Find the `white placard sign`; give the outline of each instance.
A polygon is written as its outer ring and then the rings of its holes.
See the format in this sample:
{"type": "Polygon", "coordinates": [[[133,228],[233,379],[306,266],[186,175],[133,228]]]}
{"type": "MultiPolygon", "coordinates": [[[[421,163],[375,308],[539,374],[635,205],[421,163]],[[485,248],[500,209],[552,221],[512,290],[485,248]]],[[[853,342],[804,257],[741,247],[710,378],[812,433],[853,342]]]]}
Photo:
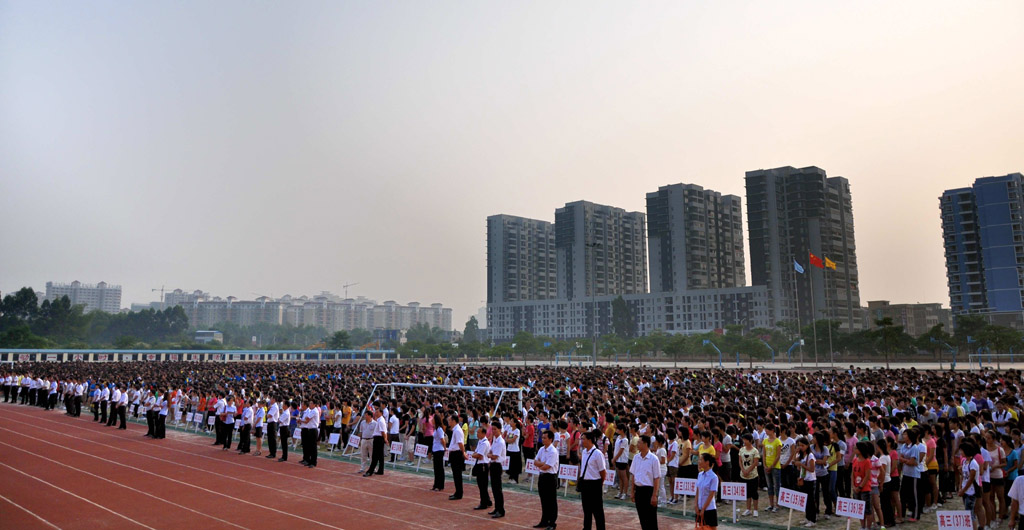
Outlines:
{"type": "Polygon", "coordinates": [[[733,500],[742,501],[747,499],[747,486],[745,483],[723,482],[721,485],[721,491],[722,499],[727,500],[733,500]]]}
{"type": "Polygon", "coordinates": [[[340,433],[331,433],[328,438],[328,442],[327,443],[332,446],[336,445],[339,442],[340,438],[340,433]]]}
{"type": "Polygon", "coordinates": [[[674,486],[674,494],[679,495],[692,496],[696,496],[697,489],[696,487],[697,479],[676,478],[674,486]]]}
{"type": "Polygon", "coordinates": [[[216,425],[215,424],[216,417],[212,415],[208,418],[208,425],[212,426],[216,425]]]}
{"type": "Polygon", "coordinates": [[[187,413],[185,422],[188,423],[192,423],[194,420],[195,415],[192,413],[187,413]]]}
{"type": "Polygon", "coordinates": [[[836,516],[845,517],[854,519],[863,520],[865,516],[866,502],[864,501],[841,497],[837,499],[836,508],[836,516]]]}
{"type": "Polygon", "coordinates": [[[971,512],[964,510],[958,510],[956,511],[937,511],[936,514],[939,530],[972,530],[971,512]]]}
{"type": "Polygon", "coordinates": [[[806,511],[807,499],[807,494],[784,488],[781,488],[778,499],[778,504],[783,507],[788,508],[802,512],[806,511]]]}
{"type": "Polygon", "coordinates": [[[428,457],[428,446],[421,444],[417,444],[414,449],[414,456],[424,458],[428,457]]]}
{"type": "Polygon", "coordinates": [[[606,477],[603,483],[606,486],[614,486],[615,484],[615,473],[610,470],[606,473],[606,477]]]}
{"type": "Polygon", "coordinates": [[[561,479],[572,480],[576,480],[579,470],[579,466],[567,465],[560,465],[558,473],[558,478],[561,479]]]}
{"type": "Polygon", "coordinates": [[[392,442],[390,445],[390,454],[401,454],[404,448],[404,444],[401,442],[392,442]]]}
{"type": "Polygon", "coordinates": [[[534,459],[526,459],[525,470],[526,474],[531,475],[540,475],[540,470],[536,465],[534,459]]]}
{"type": "Polygon", "coordinates": [[[357,449],[360,447],[361,439],[360,437],[353,434],[354,435],[350,435],[346,446],[357,449]]]}
{"type": "Polygon", "coordinates": [[[468,469],[472,469],[478,462],[476,458],[471,456],[466,462],[465,464],[468,469]]]}
{"type": "Polygon", "coordinates": [[[510,464],[510,456],[506,456],[502,459],[501,464],[501,469],[505,471],[509,470],[510,464]]]}

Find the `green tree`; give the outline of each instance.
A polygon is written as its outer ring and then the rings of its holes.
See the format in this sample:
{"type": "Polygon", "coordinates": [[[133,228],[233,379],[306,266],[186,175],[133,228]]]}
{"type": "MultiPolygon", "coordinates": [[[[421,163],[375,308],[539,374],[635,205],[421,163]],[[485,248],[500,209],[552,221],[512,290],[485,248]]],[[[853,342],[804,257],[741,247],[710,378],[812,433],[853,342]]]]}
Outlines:
{"type": "Polygon", "coordinates": [[[664,347],[664,352],[672,357],[674,366],[678,366],[678,359],[681,354],[686,354],[689,350],[690,342],[687,336],[679,334],[668,337],[664,347]]]}
{"type": "Polygon", "coordinates": [[[326,345],[328,349],[339,350],[346,350],[351,349],[351,340],[348,332],[344,330],[336,332],[326,339],[326,345]]]}
{"type": "Polygon", "coordinates": [[[937,357],[941,351],[947,351],[947,346],[953,339],[951,335],[944,330],[944,324],[940,323],[932,327],[926,332],[917,338],[915,342],[916,347],[921,350],[926,350],[933,351],[937,357]]]}
{"type": "Polygon", "coordinates": [[[128,335],[122,335],[115,340],[113,345],[117,349],[125,350],[134,348],[139,342],[135,337],[128,335]]]}
{"type": "Polygon", "coordinates": [[[628,339],[636,336],[636,323],[631,308],[620,294],[611,304],[612,312],[612,329],[614,334],[622,339],[628,339]]]}
{"type": "Polygon", "coordinates": [[[914,339],[904,332],[903,326],[895,326],[891,318],[887,317],[876,321],[877,328],[873,330],[879,350],[885,355],[886,366],[888,367],[890,355],[898,353],[909,353],[913,351],[914,339]]]}
{"type": "Polygon", "coordinates": [[[517,345],[514,348],[517,353],[524,354],[528,353],[533,354],[539,351],[537,339],[529,331],[521,330],[514,335],[511,342],[517,345]]]}
{"type": "Polygon", "coordinates": [[[0,333],[0,347],[9,348],[45,348],[53,346],[52,342],[44,338],[33,334],[27,324],[22,324],[10,328],[0,333]]]}
{"type": "Polygon", "coordinates": [[[471,316],[466,323],[463,334],[462,342],[467,343],[475,343],[479,341],[479,323],[475,316],[471,316]]]}
{"type": "Polygon", "coordinates": [[[355,328],[349,332],[351,342],[355,347],[360,347],[373,341],[373,333],[368,330],[361,328],[355,328]]]}
{"type": "Polygon", "coordinates": [[[665,348],[671,337],[664,331],[660,329],[656,329],[647,335],[649,346],[656,356],[660,352],[665,351],[665,348]]]}
{"type": "Polygon", "coordinates": [[[420,322],[408,329],[406,333],[406,339],[409,341],[420,341],[429,344],[437,344],[443,341],[444,333],[440,328],[435,327],[431,328],[426,322],[420,322]]]}

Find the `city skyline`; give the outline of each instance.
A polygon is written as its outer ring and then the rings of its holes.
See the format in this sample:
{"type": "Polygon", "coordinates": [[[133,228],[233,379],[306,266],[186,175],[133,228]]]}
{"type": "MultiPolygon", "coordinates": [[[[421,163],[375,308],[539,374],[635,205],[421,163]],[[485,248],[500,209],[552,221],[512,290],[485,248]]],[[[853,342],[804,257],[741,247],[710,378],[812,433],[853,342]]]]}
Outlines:
{"type": "Polygon", "coordinates": [[[848,179],[854,192],[860,299],[949,304],[939,203],[942,191],[970,186],[976,179],[1024,171],[1020,124],[1024,114],[1024,38],[1015,26],[1024,16],[1021,2],[824,5],[657,4],[606,7],[581,4],[358,6],[323,4],[317,9],[270,5],[248,10],[243,4],[89,5],[0,2],[0,224],[0,288],[5,294],[26,285],[42,291],[47,280],[109,281],[123,286],[122,306],[154,300],[160,286],[199,286],[222,293],[309,293],[359,282],[349,293],[383,299],[437,301],[452,309],[457,330],[486,300],[485,217],[495,214],[550,220],[552,206],[581,200],[644,212],[646,192],[682,181],[745,199],[743,175],[757,168],[818,166],[848,179]]]}

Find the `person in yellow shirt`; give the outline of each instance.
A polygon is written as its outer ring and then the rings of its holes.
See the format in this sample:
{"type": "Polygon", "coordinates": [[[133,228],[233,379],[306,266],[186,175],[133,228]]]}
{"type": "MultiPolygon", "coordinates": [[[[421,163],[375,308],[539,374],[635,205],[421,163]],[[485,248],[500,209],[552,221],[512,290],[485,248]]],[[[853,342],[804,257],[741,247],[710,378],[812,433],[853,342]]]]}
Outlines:
{"type": "Polygon", "coordinates": [[[766,438],[763,443],[764,461],[764,466],[769,496],[769,506],[768,511],[773,513],[778,511],[778,495],[781,488],[781,464],[780,459],[782,443],[776,434],[776,428],[774,424],[769,423],[765,426],[766,438]]]}

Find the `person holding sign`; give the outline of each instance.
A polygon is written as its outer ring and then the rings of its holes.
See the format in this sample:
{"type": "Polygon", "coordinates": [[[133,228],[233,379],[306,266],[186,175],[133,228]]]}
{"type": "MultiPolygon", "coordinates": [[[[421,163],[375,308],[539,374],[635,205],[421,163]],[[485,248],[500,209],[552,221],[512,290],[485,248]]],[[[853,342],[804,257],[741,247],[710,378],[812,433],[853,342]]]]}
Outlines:
{"type": "Polygon", "coordinates": [[[711,453],[705,453],[700,455],[698,466],[696,512],[697,527],[704,527],[714,529],[718,527],[716,498],[719,488],[719,479],[713,470],[717,460],[711,453]]]}
{"type": "MultiPolygon", "coordinates": [[[[449,496],[449,500],[460,500],[463,496],[463,488],[462,477],[465,465],[466,451],[465,453],[464,433],[459,424],[459,417],[455,414],[451,414],[448,419],[448,423],[452,433],[448,447],[450,465],[453,475],[453,480],[455,487],[455,491],[453,495],[449,496]]],[[[391,418],[395,418],[394,414],[391,418]]]]}
{"type": "Polygon", "coordinates": [[[488,431],[486,427],[478,427],[477,433],[478,439],[474,449],[473,458],[476,462],[472,471],[472,475],[476,477],[480,496],[480,504],[473,510],[481,510],[490,507],[492,504],[488,491],[488,466],[486,458],[489,452],[490,446],[490,441],[487,436],[488,431]]]}
{"type": "Polygon", "coordinates": [[[630,467],[631,481],[631,499],[635,505],[642,530],[654,530],[658,529],[657,516],[657,499],[654,493],[659,485],[660,477],[660,471],[658,459],[650,450],[651,436],[643,435],[638,437],[637,447],[639,452],[634,458],[630,467]]]}
{"type": "MultiPolygon", "coordinates": [[[[599,431],[593,430],[585,433],[582,441],[583,451],[581,455],[583,467],[579,475],[578,488],[580,493],[584,518],[583,529],[591,530],[591,519],[595,522],[597,530],[604,530],[605,526],[602,494],[602,487],[607,475],[606,456],[595,446],[600,435],[599,431]]],[[[556,526],[552,522],[548,528],[552,529],[556,526]]],[[[557,502],[555,510],[557,514],[557,502]]]]}
{"type": "Polygon", "coordinates": [[[490,437],[491,441],[491,445],[487,457],[492,493],[494,500],[494,510],[488,513],[494,518],[500,518],[505,516],[504,502],[501,479],[502,475],[502,471],[501,463],[504,459],[506,455],[506,445],[501,433],[501,425],[498,420],[494,420],[491,425],[490,437]]]}
{"type": "Polygon", "coordinates": [[[534,459],[534,464],[540,471],[538,479],[538,492],[542,508],[541,521],[533,528],[540,528],[551,529],[555,528],[558,514],[557,496],[559,463],[558,451],[554,445],[554,432],[547,430],[542,433],[542,445],[534,459]]]}

